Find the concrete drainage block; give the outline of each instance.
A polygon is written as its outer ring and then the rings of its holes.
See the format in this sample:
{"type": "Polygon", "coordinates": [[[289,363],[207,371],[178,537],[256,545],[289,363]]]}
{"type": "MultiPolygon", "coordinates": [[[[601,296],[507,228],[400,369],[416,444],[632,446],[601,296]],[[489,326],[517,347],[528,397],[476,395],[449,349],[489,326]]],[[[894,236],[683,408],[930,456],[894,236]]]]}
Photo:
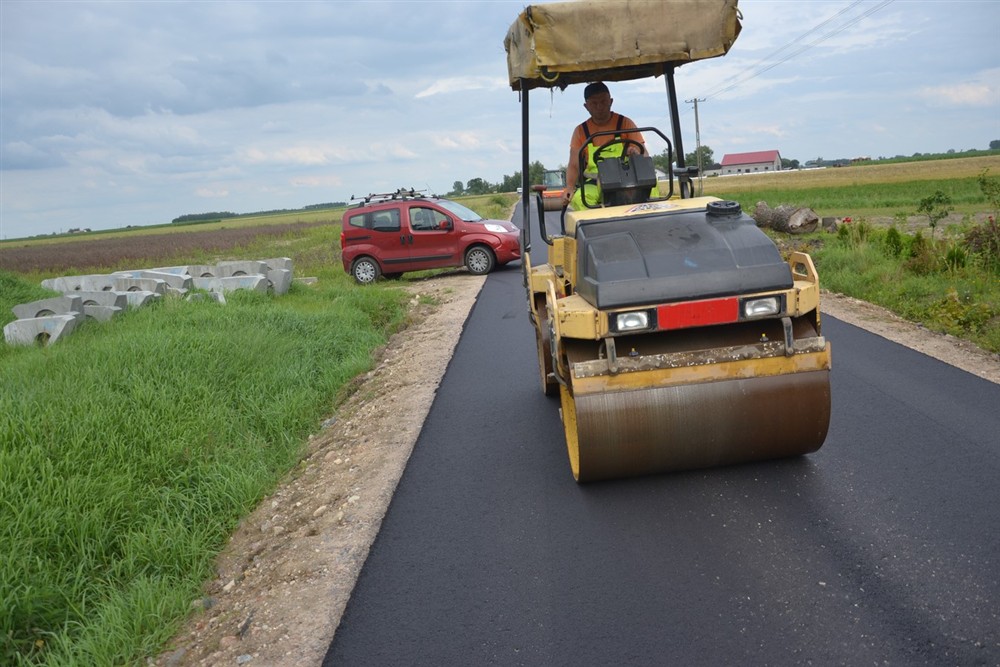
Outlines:
{"type": "Polygon", "coordinates": [[[30,345],[35,344],[50,345],[74,330],[82,314],[78,313],[73,313],[33,318],[19,319],[9,323],[4,327],[4,336],[7,343],[14,345],[30,345]]]}
{"type": "Polygon", "coordinates": [[[292,271],[289,269],[272,269],[266,272],[267,282],[275,295],[283,295],[287,293],[292,282],[292,271]]]}
{"type": "Polygon", "coordinates": [[[114,306],[92,305],[83,305],[83,311],[87,318],[102,322],[106,322],[111,320],[116,315],[123,312],[124,308],[114,306]]]}
{"type": "Polygon", "coordinates": [[[13,306],[12,311],[18,319],[31,319],[40,318],[52,315],[65,314],[72,312],[83,312],[83,301],[79,295],[64,295],[13,306]]]}
{"type": "MultiPolygon", "coordinates": [[[[175,273],[171,271],[152,270],[119,271],[112,275],[130,278],[138,280],[144,279],[164,282],[167,289],[182,290],[189,290],[191,286],[191,279],[190,275],[175,273]]],[[[149,291],[159,291],[154,288],[149,291]]]]}
{"type": "Polygon", "coordinates": [[[244,289],[266,292],[268,288],[268,281],[266,277],[258,274],[252,275],[243,275],[226,277],[206,278],[196,278],[192,279],[193,287],[212,292],[223,292],[244,289]]]}
{"type": "Polygon", "coordinates": [[[138,308],[167,295],[191,299],[210,299],[222,304],[226,303],[225,292],[247,289],[282,295],[287,293],[293,280],[293,261],[286,257],[255,261],[229,261],[211,265],[194,265],[123,271],[105,275],[66,276],[43,280],[42,286],[64,295],[16,306],[13,310],[18,319],[3,327],[6,342],[13,344],[50,344],[73,330],[79,321],[88,318],[105,322],[127,309],[138,308]],[[189,293],[192,288],[204,290],[208,293],[189,293]]]}

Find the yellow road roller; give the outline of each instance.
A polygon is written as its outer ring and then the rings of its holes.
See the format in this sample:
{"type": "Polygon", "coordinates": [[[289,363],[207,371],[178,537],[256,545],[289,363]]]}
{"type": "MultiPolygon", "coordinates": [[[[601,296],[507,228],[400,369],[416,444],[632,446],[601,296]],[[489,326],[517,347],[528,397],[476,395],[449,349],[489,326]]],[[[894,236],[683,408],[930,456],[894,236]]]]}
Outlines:
{"type": "Polygon", "coordinates": [[[548,395],[560,394],[562,419],[572,475],[581,482],[715,466],[806,454],[820,449],[826,437],[830,415],[830,345],[821,334],[819,280],[810,256],[795,251],[786,259],[737,202],[693,195],[692,180],[697,170],[685,166],[674,77],[676,67],[727,53],[742,29],[736,0],[673,0],[663,3],[638,0],[530,5],[519,14],[505,38],[510,86],[520,95],[522,123],[522,262],[531,322],[535,328],[541,389],[548,395]],[[645,136],[658,135],[665,142],[670,165],[666,180],[657,180],[651,157],[625,150],[609,151],[585,177],[583,151],[578,187],[598,187],[596,204],[584,197],[580,210],[562,209],[558,230],[546,230],[542,198],[535,193],[539,237],[547,244],[547,259],[534,265],[531,250],[528,103],[530,90],[662,76],[666,87],[671,137],[654,127],[638,128],[645,136]]]}

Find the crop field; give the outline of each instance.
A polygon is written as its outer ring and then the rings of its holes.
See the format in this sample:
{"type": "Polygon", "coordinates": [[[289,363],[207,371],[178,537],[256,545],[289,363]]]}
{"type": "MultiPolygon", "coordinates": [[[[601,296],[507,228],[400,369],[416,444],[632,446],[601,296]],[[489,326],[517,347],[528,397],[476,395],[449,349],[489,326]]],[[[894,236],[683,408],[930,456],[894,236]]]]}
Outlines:
{"type": "Polygon", "coordinates": [[[988,168],[990,177],[1000,177],[1000,156],[981,157],[901,163],[879,164],[810,170],[794,170],[703,179],[704,194],[738,200],[745,210],[752,210],[757,202],[765,200],[771,207],[786,204],[811,207],[819,216],[850,217],[893,217],[898,214],[914,215],[920,201],[939,189],[953,199],[956,214],[969,215],[991,212],[977,182],[978,175],[988,168]]]}
{"type": "Polygon", "coordinates": [[[258,220],[258,225],[210,229],[206,228],[187,228],[185,233],[149,233],[135,232],[116,235],[83,236],[69,240],[38,242],[0,246],[0,266],[5,270],[28,274],[53,271],[71,273],[91,267],[102,267],[112,270],[124,270],[151,262],[160,266],[175,264],[210,263],[221,253],[231,252],[268,238],[279,246],[282,239],[301,234],[304,230],[325,223],[319,222],[260,225],[258,220]]]}

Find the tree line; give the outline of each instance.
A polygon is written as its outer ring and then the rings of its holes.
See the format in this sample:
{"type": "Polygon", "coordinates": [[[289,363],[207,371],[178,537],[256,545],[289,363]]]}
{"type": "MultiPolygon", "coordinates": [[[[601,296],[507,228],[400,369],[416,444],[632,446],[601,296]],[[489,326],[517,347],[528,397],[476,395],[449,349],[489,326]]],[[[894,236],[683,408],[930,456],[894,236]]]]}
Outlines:
{"type": "MultiPolygon", "coordinates": [[[[472,178],[464,184],[456,180],[451,191],[445,196],[478,195],[516,191],[521,185],[521,171],[516,171],[512,174],[503,176],[499,182],[492,183],[482,178],[472,178]]],[[[685,164],[689,167],[698,167],[700,154],[702,171],[717,170],[723,166],[716,161],[713,149],[709,146],[703,144],[694,151],[685,154],[685,164]]],[[[802,167],[817,167],[846,166],[854,161],[850,158],[825,159],[821,157],[801,163],[796,159],[790,159],[781,157],[781,169],[798,169],[802,167]]],[[[535,161],[529,165],[529,183],[533,185],[542,183],[542,173],[548,170],[541,162],[535,161]]],[[[912,159],[935,159],[942,154],[914,153],[912,157],[898,156],[891,158],[881,156],[873,160],[867,158],[866,162],[887,161],[900,161],[912,159]]],[[[665,148],[660,154],[652,156],[654,166],[663,173],[668,173],[671,159],[665,148]]],[[[989,151],[1000,151],[1000,140],[994,140],[989,142],[989,151]]],[[[989,154],[988,151],[969,149],[965,154],[989,154]]],[[[950,149],[944,156],[959,157],[962,153],[950,149]]],[[[565,170],[565,165],[559,165],[556,169],[565,170]]]]}
{"type": "Polygon", "coordinates": [[[330,202],[326,203],[308,205],[297,209],[275,209],[239,214],[231,212],[211,212],[181,215],[173,219],[170,223],[177,224],[185,224],[211,222],[216,222],[225,219],[244,217],[250,217],[280,214],[301,211],[307,211],[340,208],[346,208],[347,202],[330,202]]]}

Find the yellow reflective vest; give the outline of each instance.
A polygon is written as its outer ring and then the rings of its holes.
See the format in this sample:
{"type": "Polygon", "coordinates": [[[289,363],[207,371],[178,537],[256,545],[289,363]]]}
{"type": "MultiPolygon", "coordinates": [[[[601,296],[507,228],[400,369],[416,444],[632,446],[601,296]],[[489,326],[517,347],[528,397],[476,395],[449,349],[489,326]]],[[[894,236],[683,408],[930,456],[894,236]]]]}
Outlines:
{"type": "MultiPolygon", "coordinates": [[[[570,202],[570,206],[575,210],[582,210],[586,208],[583,197],[586,197],[586,201],[591,208],[599,205],[602,201],[601,191],[597,179],[598,170],[594,158],[598,148],[590,141],[591,133],[586,120],[580,125],[587,140],[585,144],[586,165],[581,165],[580,171],[583,175],[582,185],[575,192],[570,202]]],[[[625,146],[622,142],[607,147],[602,153],[602,159],[622,157],[625,146]]],[[[611,141],[620,139],[623,122],[623,117],[619,113],[616,132],[611,141]]]]}

